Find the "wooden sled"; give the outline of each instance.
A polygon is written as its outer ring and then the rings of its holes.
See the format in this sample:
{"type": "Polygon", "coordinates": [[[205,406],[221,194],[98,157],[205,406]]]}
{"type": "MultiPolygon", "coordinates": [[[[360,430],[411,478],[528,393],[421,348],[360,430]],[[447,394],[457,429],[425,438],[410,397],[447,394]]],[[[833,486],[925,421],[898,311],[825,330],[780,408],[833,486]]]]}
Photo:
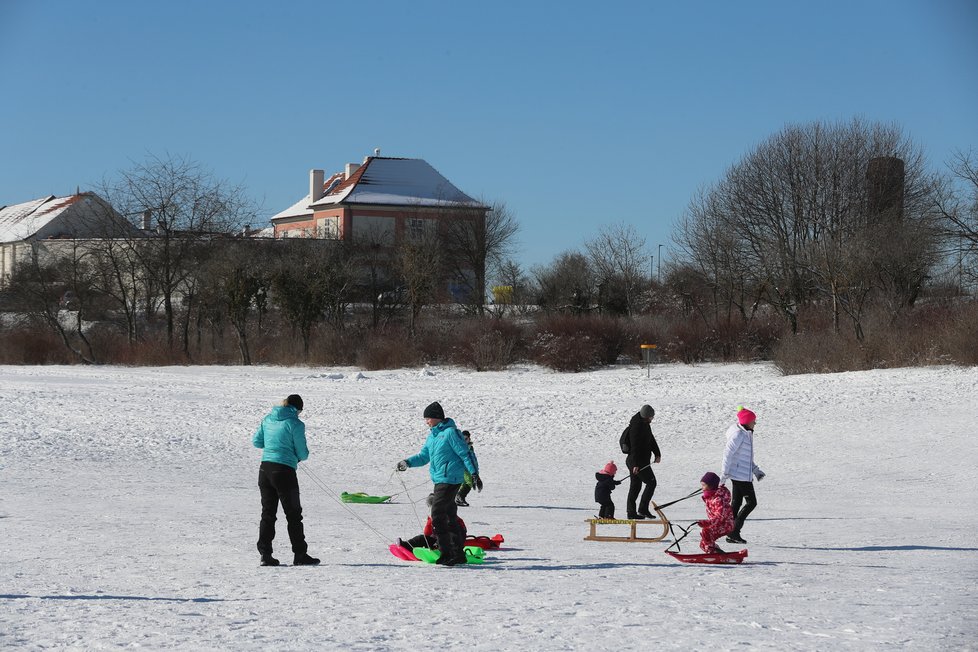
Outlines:
{"type": "Polygon", "coordinates": [[[652,502],[652,509],[658,517],[657,519],[588,519],[584,521],[590,524],[590,530],[588,535],[583,540],[596,541],[643,542],[657,542],[663,540],[669,533],[669,521],[656,504],[652,502]],[[630,525],[629,536],[606,536],[597,534],[598,525],[630,525]],[[658,525],[663,529],[660,535],[653,537],[638,537],[637,530],[639,525],[658,525]]]}

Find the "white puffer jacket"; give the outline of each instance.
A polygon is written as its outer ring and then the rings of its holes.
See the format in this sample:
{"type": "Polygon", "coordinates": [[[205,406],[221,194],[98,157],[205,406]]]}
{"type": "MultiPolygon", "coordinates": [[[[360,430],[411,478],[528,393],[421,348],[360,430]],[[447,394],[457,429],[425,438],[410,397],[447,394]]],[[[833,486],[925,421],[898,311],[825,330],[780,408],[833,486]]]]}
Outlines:
{"type": "Polygon", "coordinates": [[[721,484],[728,479],[743,481],[752,481],[754,475],[763,475],[763,471],[754,463],[753,450],[753,432],[737,424],[733,424],[726,431],[726,444],[721,465],[721,484]]]}

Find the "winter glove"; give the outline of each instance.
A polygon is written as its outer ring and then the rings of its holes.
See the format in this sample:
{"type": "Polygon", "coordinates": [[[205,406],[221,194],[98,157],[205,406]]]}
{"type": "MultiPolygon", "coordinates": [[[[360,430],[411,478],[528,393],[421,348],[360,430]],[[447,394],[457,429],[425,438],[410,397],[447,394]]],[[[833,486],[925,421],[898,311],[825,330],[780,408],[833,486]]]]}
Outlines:
{"type": "Polygon", "coordinates": [[[729,476],[721,476],[719,481],[719,485],[725,485],[728,480],[730,479],[729,476]]]}
{"type": "Polygon", "coordinates": [[[396,470],[402,472],[407,470],[408,469],[408,465],[406,461],[402,460],[397,463],[396,467],[396,470]]]}
{"type": "Polygon", "coordinates": [[[473,476],[473,480],[474,486],[480,494],[483,489],[483,483],[479,475],[475,474],[473,476]]]}
{"type": "Polygon", "coordinates": [[[759,482],[764,479],[765,475],[765,473],[759,469],[758,469],[755,474],[757,481],[759,482]]]}

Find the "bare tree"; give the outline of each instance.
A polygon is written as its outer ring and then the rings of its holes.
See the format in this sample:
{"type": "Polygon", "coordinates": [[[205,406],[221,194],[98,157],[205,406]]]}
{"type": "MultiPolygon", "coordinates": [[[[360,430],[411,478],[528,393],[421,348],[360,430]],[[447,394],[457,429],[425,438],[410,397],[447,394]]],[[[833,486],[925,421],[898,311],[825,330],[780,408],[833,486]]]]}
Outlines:
{"type": "Polygon", "coordinates": [[[28,256],[22,260],[12,274],[9,291],[20,308],[41,326],[56,333],[66,348],[83,363],[93,364],[98,362],[96,353],[87,335],[85,322],[89,307],[97,299],[90,283],[91,276],[89,266],[90,252],[77,240],[69,240],[65,242],[33,241],[28,256]]]}
{"type": "Polygon", "coordinates": [[[746,272],[742,288],[764,288],[766,301],[781,313],[795,333],[798,329],[798,308],[829,297],[836,325],[845,302],[861,303],[865,286],[888,300],[895,311],[913,302],[934,260],[932,239],[927,237],[927,203],[934,189],[920,150],[896,127],[857,120],[829,125],[821,122],[787,127],[761,144],[730,169],[722,179],[690,204],[681,240],[686,251],[706,273],[716,269],[713,280],[718,288],[724,285],[723,277],[734,279],[746,272]],[[865,246],[867,232],[877,234],[873,266],[853,266],[855,251],[865,246]],[[883,179],[898,180],[882,190],[870,172],[876,162],[885,167],[898,161],[900,173],[883,179]],[[737,254],[727,261],[718,253],[726,247],[737,254]],[[865,276],[855,280],[852,275],[858,271],[865,276]]]}
{"type": "Polygon", "coordinates": [[[503,301],[494,301],[494,315],[502,318],[508,309],[518,312],[524,312],[528,310],[530,304],[535,303],[534,288],[531,280],[527,277],[519,263],[512,259],[505,259],[497,268],[494,278],[498,286],[493,288],[495,294],[497,287],[504,296],[503,301]]]}
{"type": "Polygon", "coordinates": [[[955,265],[957,269],[958,284],[961,288],[966,275],[972,281],[977,277],[978,263],[978,156],[972,152],[957,151],[947,165],[948,172],[942,179],[934,202],[940,228],[944,237],[948,244],[946,250],[956,258],[955,265]]]}
{"type": "Polygon", "coordinates": [[[646,247],[646,239],[640,235],[634,226],[618,223],[601,229],[598,235],[586,242],[591,268],[594,272],[602,289],[602,303],[613,307],[614,311],[630,315],[637,313],[637,301],[642,287],[650,282],[645,273],[646,268],[645,263],[650,260],[646,247]],[[617,303],[612,300],[616,295],[620,298],[617,303]]]}
{"type": "MultiPolygon", "coordinates": [[[[103,184],[108,201],[124,215],[141,216],[148,213],[154,233],[153,246],[141,249],[143,269],[149,284],[160,293],[166,320],[168,342],[172,348],[175,329],[175,300],[190,276],[196,272],[193,251],[197,243],[216,234],[227,234],[252,221],[257,212],[256,205],[246,197],[243,188],[215,178],[197,163],[185,158],[148,156],[147,160],[119,173],[118,179],[103,184]]],[[[188,354],[189,341],[184,337],[183,350],[188,354]]]]}
{"type": "Polygon", "coordinates": [[[436,236],[430,235],[423,235],[416,238],[407,238],[398,245],[396,256],[398,273],[404,284],[407,302],[410,310],[409,331],[412,335],[416,332],[418,318],[423,307],[436,299],[440,282],[446,277],[444,253],[436,236]]]}
{"type": "Polygon", "coordinates": [[[532,271],[539,293],[538,302],[543,309],[579,313],[590,310],[592,299],[597,294],[597,282],[587,256],[579,252],[570,251],[559,254],[549,265],[535,267],[532,271]]]}
{"type": "Polygon", "coordinates": [[[452,270],[457,281],[466,289],[472,303],[480,314],[484,312],[485,304],[486,280],[494,274],[500,265],[512,251],[519,229],[519,225],[514,215],[503,202],[489,202],[489,210],[482,216],[481,211],[467,206],[452,210],[443,219],[442,235],[446,246],[451,254],[452,270]]]}

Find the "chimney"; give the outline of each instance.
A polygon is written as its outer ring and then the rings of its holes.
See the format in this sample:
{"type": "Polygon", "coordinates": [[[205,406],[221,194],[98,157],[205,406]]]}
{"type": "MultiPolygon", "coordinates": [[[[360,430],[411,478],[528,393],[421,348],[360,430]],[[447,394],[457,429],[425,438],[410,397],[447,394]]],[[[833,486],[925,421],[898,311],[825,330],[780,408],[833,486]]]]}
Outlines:
{"type": "Polygon", "coordinates": [[[310,171],[310,190],[311,204],[322,198],[324,193],[324,170],[314,169],[310,171]]]}
{"type": "Polygon", "coordinates": [[[151,230],[151,222],[152,214],[150,210],[144,210],[142,214],[142,228],[145,232],[151,230]]]}
{"type": "Polygon", "coordinates": [[[353,163],[347,163],[345,166],[345,180],[348,180],[359,168],[361,164],[353,163]]]}

